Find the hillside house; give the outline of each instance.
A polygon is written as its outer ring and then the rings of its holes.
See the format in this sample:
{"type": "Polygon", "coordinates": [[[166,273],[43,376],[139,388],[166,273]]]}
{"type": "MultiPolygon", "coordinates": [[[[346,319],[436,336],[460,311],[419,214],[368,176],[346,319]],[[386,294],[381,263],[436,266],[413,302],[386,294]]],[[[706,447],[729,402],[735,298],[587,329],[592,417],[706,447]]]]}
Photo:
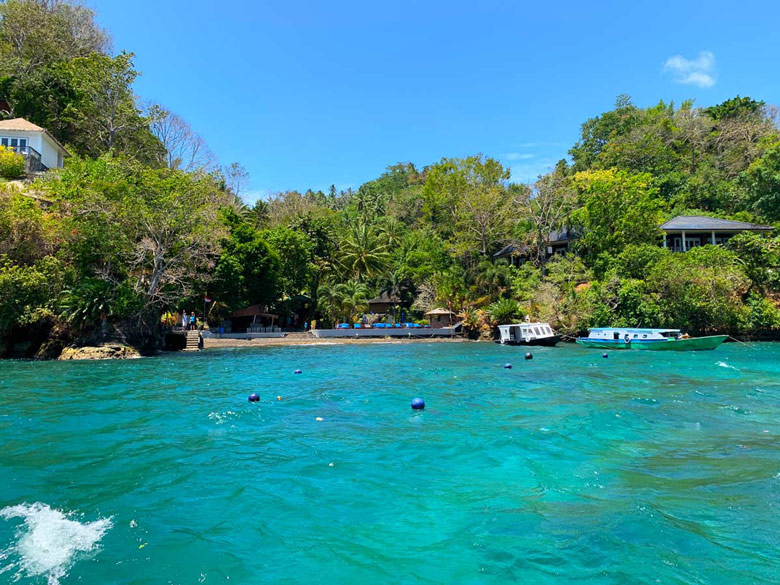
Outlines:
{"type": "Polygon", "coordinates": [[[52,168],[62,168],[65,159],[69,154],[65,148],[45,129],[22,118],[16,118],[7,120],[0,120],[0,145],[14,150],[25,156],[25,170],[28,175],[43,172],[52,168]]]}
{"type": "Polygon", "coordinates": [[[663,246],[677,252],[684,252],[692,248],[709,244],[715,245],[724,244],[733,236],[743,232],[768,233],[774,229],[770,226],[763,226],[751,223],[728,220],[703,216],[678,216],[661,225],[660,228],[663,233],[663,246]]]}

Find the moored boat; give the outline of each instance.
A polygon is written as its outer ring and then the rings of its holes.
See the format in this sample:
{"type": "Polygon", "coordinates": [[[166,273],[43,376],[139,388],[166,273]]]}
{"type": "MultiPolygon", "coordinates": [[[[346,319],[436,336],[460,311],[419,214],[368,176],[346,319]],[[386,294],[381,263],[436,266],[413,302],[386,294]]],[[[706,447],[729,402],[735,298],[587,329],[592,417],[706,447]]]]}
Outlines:
{"type": "Polygon", "coordinates": [[[694,338],[681,334],[680,329],[614,328],[594,328],[589,331],[589,336],[576,339],[578,344],[588,347],[606,349],[618,349],[687,351],[710,350],[714,349],[729,337],[725,335],[707,336],[694,338]]]}
{"type": "Polygon", "coordinates": [[[554,346],[560,341],[561,337],[553,331],[549,324],[540,322],[534,323],[526,322],[528,323],[499,325],[499,338],[495,341],[500,344],[515,345],[554,346]]]}

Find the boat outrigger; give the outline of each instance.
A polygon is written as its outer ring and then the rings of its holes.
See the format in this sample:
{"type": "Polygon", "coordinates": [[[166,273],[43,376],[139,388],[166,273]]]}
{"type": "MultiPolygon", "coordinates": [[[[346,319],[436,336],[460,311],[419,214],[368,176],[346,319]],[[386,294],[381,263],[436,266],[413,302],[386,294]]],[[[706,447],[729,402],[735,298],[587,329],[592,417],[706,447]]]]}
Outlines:
{"type": "Polygon", "coordinates": [[[516,345],[555,346],[560,340],[561,336],[555,333],[548,323],[543,323],[539,322],[535,323],[526,322],[526,323],[517,324],[499,325],[499,329],[500,335],[496,342],[501,344],[516,345]]]}
{"type": "Polygon", "coordinates": [[[679,329],[612,328],[594,328],[589,331],[589,337],[578,338],[576,342],[587,347],[607,349],[663,350],[682,351],[709,350],[714,349],[729,337],[722,335],[693,338],[682,334],[679,329]]]}

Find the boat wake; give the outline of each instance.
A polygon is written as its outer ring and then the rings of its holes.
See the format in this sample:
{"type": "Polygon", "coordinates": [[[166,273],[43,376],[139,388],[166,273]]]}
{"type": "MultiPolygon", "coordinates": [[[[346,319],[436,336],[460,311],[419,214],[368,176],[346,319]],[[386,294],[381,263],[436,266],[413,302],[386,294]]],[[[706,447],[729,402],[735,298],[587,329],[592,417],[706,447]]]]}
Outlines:
{"type": "Polygon", "coordinates": [[[740,371],[735,367],[730,365],[722,361],[718,361],[717,364],[718,366],[730,369],[737,371],[740,371]]]}
{"type": "Polygon", "coordinates": [[[22,518],[24,522],[18,526],[16,532],[16,541],[0,552],[0,574],[12,571],[16,572],[15,581],[25,576],[46,578],[48,585],[57,585],[60,579],[65,576],[75,561],[86,554],[97,550],[99,541],[112,526],[112,518],[105,518],[92,522],[82,523],[69,518],[70,514],[54,509],[43,503],[38,502],[7,507],[0,510],[0,518],[7,520],[22,518]]]}

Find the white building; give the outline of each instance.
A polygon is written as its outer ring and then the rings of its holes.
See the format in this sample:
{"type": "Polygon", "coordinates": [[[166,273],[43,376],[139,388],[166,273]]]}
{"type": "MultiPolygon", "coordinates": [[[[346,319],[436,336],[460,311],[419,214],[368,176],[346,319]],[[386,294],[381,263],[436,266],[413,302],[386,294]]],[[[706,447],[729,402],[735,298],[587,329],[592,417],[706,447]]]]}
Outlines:
{"type": "Polygon", "coordinates": [[[62,168],[64,160],[69,154],[57,140],[43,128],[29,122],[21,117],[8,120],[0,120],[0,145],[11,148],[24,155],[26,160],[26,169],[28,173],[42,172],[52,168],[62,168]]]}

